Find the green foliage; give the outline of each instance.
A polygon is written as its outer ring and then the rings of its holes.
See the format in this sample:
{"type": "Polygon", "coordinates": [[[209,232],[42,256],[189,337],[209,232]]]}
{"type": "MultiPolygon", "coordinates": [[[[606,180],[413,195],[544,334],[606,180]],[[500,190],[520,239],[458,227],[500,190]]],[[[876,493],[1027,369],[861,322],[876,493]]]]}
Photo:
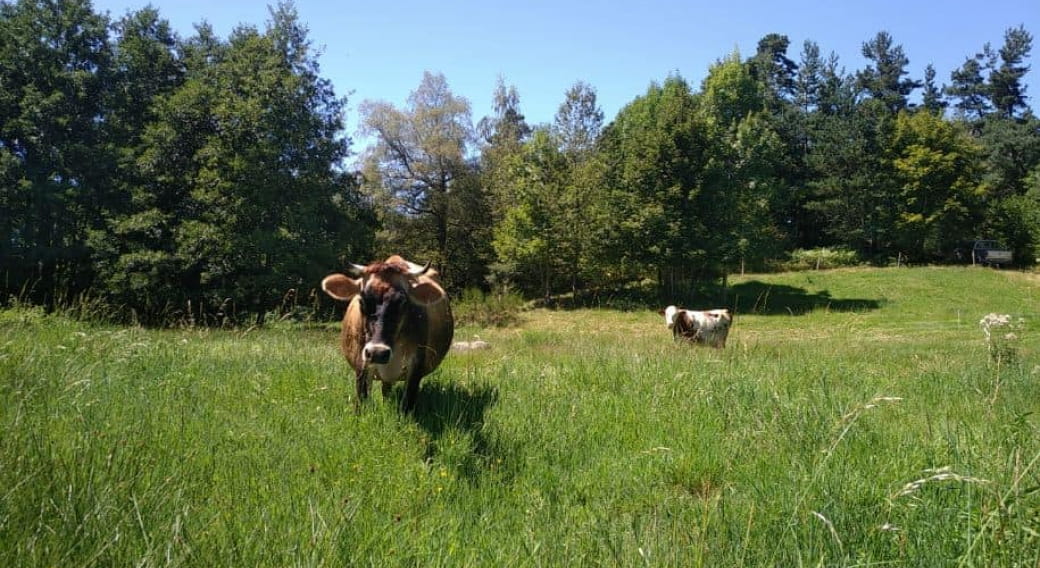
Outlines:
{"type": "Polygon", "coordinates": [[[922,94],[922,108],[927,111],[938,114],[942,114],[948,106],[948,102],[942,99],[941,89],[935,84],[936,72],[934,65],[930,64],[925,67],[925,78],[923,86],[924,91],[922,94]]]}
{"type": "Polygon", "coordinates": [[[856,266],[863,263],[855,251],[843,248],[836,248],[822,247],[814,249],[797,249],[791,252],[788,260],[780,264],[780,269],[788,271],[811,270],[831,269],[856,266]]]}
{"type": "Polygon", "coordinates": [[[1009,28],[1005,33],[1005,41],[999,52],[1000,65],[992,70],[990,77],[990,88],[993,107],[1000,116],[1010,119],[1021,116],[1022,111],[1028,109],[1023,78],[1030,68],[1025,62],[1031,51],[1033,36],[1021,25],[1016,28],[1009,28]]]}
{"type": "Polygon", "coordinates": [[[794,98],[798,89],[796,78],[798,66],[794,61],[788,58],[787,53],[790,42],[788,36],[772,33],[765,36],[759,40],[755,56],[749,61],[748,70],[751,76],[765,86],[770,108],[779,110],[783,108],[783,103],[794,98]]]}
{"type": "Polygon", "coordinates": [[[994,223],[993,233],[1012,250],[1019,262],[1029,263],[1040,262],[1040,235],[1040,191],[1033,190],[1024,195],[1013,196],[1003,200],[994,206],[990,213],[1000,221],[994,223]]]}
{"type": "Polygon", "coordinates": [[[1031,116],[1023,120],[1018,121],[995,118],[986,119],[978,126],[981,130],[979,141],[983,148],[984,188],[985,196],[992,201],[998,201],[1009,196],[1025,194],[1026,188],[1026,181],[1031,172],[1040,164],[1040,118],[1031,116]]]}
{"type": "Polygon", "coordinates": [[[553,135],[559,142],[560,148],[573,161],[580,162],[586,159],[593,152],[596,140],[600,134],[604,116],[598,105],[595,89],[586,83],[579,81],[566,92],[564,100],[554,118],[552,129],[553,135]]]}
{"type": "Polygon", "coordinates": [[[983,166],[982,198],[985,204],[980,233],[991,234],[1013,248],[1018,259],[1027,263],[1033,263],[1040,248],[1037,220],[1040,216],[1040,183],[1040,120],[1033,115],[1019,121],[991,118],[983,121],[980,141],[984,153],[983,166]]]}
{"type": "MultiPolygon", "coordinates": [[[[363,210],[352,196],[353,180],[334,168],[347,154],[347,140],[341,136],[344,101],[335,97],[330,84],[317,75],[318,69],[294,11],[284,6],[275,11],[266,33],[242,27],[233,34],[220,63],[206,68],[198,75],[199,97],[183,101],[200,110],[211,131],[201,133],[206,141],[193,153],[191,179],[185,190],[186,203],[178,204],[180,228],[173,231],[178,254],[188,273],[198,275],[206,302],[216,306],[227,297],[249,312],[257,313],[272,305],[290,289],[311,289],[326,272],[338,266],[343,243],[358,242],[358,230],[349,226],[351,219],[363,218],[363,210]]],[[[174,173],[161,161],[154,166],[160,171],[174,173]]],[[[175,116],[180,108],[169,108],[175,116]]]]}
{"type": "Polygon", "coordinates": [[[504,327],[516,325],[520,322],[521,312],[526,308],[526,302],[518,292],[506,287],[500,287],[490,292],[486,292],[478,288],[468,288],[463,291],[460,297],[452,301],[452,310],[457,326],[465,326],[486,328],[491,327],[504,327]]]}
{"type": "Polygon", "coordinates": [[[54,2],[23,0],[16,3],[0,2],[0,214],[0,264],[6,293],[17,293],[24,285],[35,301],[50,301],[67,290],[82,291],[92,278],[89,251],[84,244],[88,233],[103,223],[98,205],[108,197],[103,189],[113,157],[103,138],[104,92],[111,69],[111,50],[108,39],[107,20],[92,11],[89,0],[54,2]]]}
{"type": "Polygon", "coordinates": [[[5,290],[11,294],[24,287],[34,299],[49,301],[91,290],[139,321],[157,322],[231,307],[226,316],[261,315],[289,290],[313,289],[323,274],[339,265],[338,254],[369,250],[371,216],[357,196],[353,178],[339,169],[348,152],[348,140],[342,135],[345,101],[336,97],[328,80],[322,79],[304,30],[291,4],[278,4],[265,31],[242,25],[225,43],[201,25],[197,36],[181,42],[153,7],[129,14],[112,26],[116,36],[109,42],[106,19],[81,2],[42,3],[23,1],[0,5],[0,22],[5,40],[0,46],[5,91],[0,151],[4,211],[0,226],[5,290]],[[44,138],[33,131],[51,132],[44,138]]]}
{"type": "Polygon", "coordinates": [[[908,107],[908,95],[922,85],[921,81],[903,77],[909,73],[906,68],[910,62],[901,45],[894,45],[892,36],[887,32],[881,31],[871,40],[862,45],[862,54],[871,64],[857,74],[857,83],[872,98],[882,103],[894,114],[908,107]]]}
{"type": "Polygon", "coordinates": [[[984,51],[967,58],[962,66],[951,73],[951,84],[944,89],[945,94],[954,99],[953,107],[961,117],[970,120],[978,120],[983,118],[993,109],[988,96],[989,90],[983,73],[994,65],[994,59],[988,44],[984,51]]]}
{"type": "Polygon", "coordinates": [[[606,264],[599,238],[608,229],[610,209],[603,186],[603,165],[593,146],[602,123],[602,112],[597,105],[595,90],[580,81],[569,90],[552,126],[536,128],[523,145],[488,147],[485,156],[496,157],[493,174],[493,199],[496,205],[496,222],[493,233],[496,261],[491,278],[498,282],[509,282],[530,293],[547,297],[568,289],[572,294],[600,277],[606,264]]]}
{"type": "Polygon", "coordinates": [[[820,218],[826,238],[823,243],[841,245],[869,254],[876,254],[888,245],[893,220],[900,212],[892,201],[895,186],[892,169],[883,162],[883,149],[893,123],[891,117],[880,103],[849,106],[847,96],[853,96],[849,88],[849,77],[843,80],[842,94],[836,113],[817,116],[812,149],[807,161],[811,170],[809,186],[810,191],[804,206],[820,218]]]}
{"type": "MultiPolygon", "coordinates": [[[[369,154],[365,166],[363,189],[379,203],[384,229],[377,244],[380,255],[399,254],[409,258],[426,258],[438,265],[448,286],[478,285],[484,274],[471,274],[462,270],[467,264],[455,251],[473,251],[472,245],[480,242],[479,235],[487,235],[489,216],[481,214],[487,207],[474,200],[480,195],[466,154],[473,138],[469,101],[451,92],[443,74],[426,72],[416,90],[411,93],[406,108],[397,108],[385,101],[364,101],[360,108],[364,132],[377,138],[376,145],[369,154]],[[467,201],[458,203],[463,195],[467,201]]],[[[470,259],[486,251],[480,250],[477,255],[467,254],[470,259]]]]}
{"type": "Polygon", "coordinates": [[[785,237],[774,223],[773,211],[777,209],[777,197],[781,188],[780,171],[784,153],[783,143],[766,108],[766,95],[744,65],[740,63],[738,54],[711,67],[703,86],[703,93],[698,100],[699,110],[704,119],[706,137],[709,142],[698,207],[704,226],[709,228],[706,238],[709,249],[709,264],[725,273],[750,265],[760,267],[765,259],[773,257],[781,248],[785,237]]]}
{"type": "Polygon", "coordinates": [[[614,226],[604,239],[612,259],[611,268],[620,277],[668,268],[688,271],[704,265],[706,245],[700,237],[707,234],[704,218],[696,210],[700,176],[703,169],[707,142],[697,114],[695,97],[688,83],[680,77],[672,76],[661,85],[652,85],[645,94],[622,108],[615,120],[605,129],[601,145],[608,168],[606,179],[609,194],[610,214],[614,226]]]}
{"type": "Polygon", "coordinates": [[[547,129],[536,129],[530,141],[525,145],[519,158],[523,166],[515,172],[513,183],[509,189],[511,205],[503,212],[503,217],[496,230],[493,244],[499,261],[511,267],[509,273],[521,283],[530,285],[548,295],[552,292],[554,280],[561,278],[562,249],[564,241],[563,223],[562,188],[566,187],[567,165],[564,155],[557,149],[547,129]]]}
{"type": "Polygon", "coordinates": [[[924,81],[910,75],[907,52],[884,30],[862,44],[866,68],[849,72],[808,39],[797,62],[788,56],[788,36],[768,33],[747,60],[732,52],[712,65],[698,90],[677,75],[653,84],[606,125],[592,85],[578,81],[567,91],[552,123],[532,129],[521,112],[519,91],[500,79],[494,93],[493,114],[472,127],[469,102],[451,91],[443,74],[428,72],[403,109],[376,100],[362,103],[363,131],[376,139],[357,175],[344,169],[351,152],[343,129],[347,103],[320,74],[316,53],[291,2],[273,6],[265,28],[242,24],[223,39],[204,23],[181,39],[152,6],[111,21],[85,1],[0,0],[0,294],[57,307],[71,297],[96,297],[124,320],[145,323],[249,321],[273,312],[287,294],[305,297],[323,276],[347,261],[361,262],[395,253],[436,264],[449,290],[511,283],[526,296],[593,295],[636,282],[657,282],[660,292],[697,289],[695,282],[770,266],[791,250],[844,247],[867,259],[906,256],[918,262],[945,259],[965,240],[981,236],[1001,239],[1014,248],[1019,263],[1032,264],[1040,247],[1036,182],[1040,165],[1040,127],[1027,102],[1025,81],[1033,37],[1023,26],[1007,29],[999,50],[985,45],[954,72],[943,90],[932,66],[925,66],[924,81]],[[910,103],[923,85],[921,107],[910,103]]]}
{"type": "Polygon", "coordinates": [[[950,249],[972,232],[972,228],[977,225],[980,207],[977,196],[979,184],[978,163],[979,147],[958,124],[948,122],[928,111],[913,114],[901,113],[897,116],[893,141],[889,145],[894,156],[892,163],[900,189],[898,195],[899,215],[895,223],[893,238],[894,244],[905,254],[916,259],[932,259],[949,257],[950,249]]]}

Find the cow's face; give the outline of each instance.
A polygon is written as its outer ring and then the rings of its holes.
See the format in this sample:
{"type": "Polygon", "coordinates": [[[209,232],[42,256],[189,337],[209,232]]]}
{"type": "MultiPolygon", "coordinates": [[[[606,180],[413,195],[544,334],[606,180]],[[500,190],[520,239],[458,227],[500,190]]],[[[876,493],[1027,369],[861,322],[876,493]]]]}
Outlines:
{"type": "Polygon", "coordinates": [[[663,315],[665,320],[666,326],[670,329],[674,327],[676,320],[677,315],[680,310],[675,305],[670,305],[666,308],[658,311],[659,315],[663,315]]]}
{"type": "Polygon", "coordinates": [[[361,291],[359,301],[364,324],[366,341],[362,353],[363,362],[374,364],[385,364],[389,362],[396,339],[400,334],[402,324],[411,302],[407,292],[408,283],[389,283],[377,278],[369,278],[361,291]]]}
{"type": "Polygon", "coordinates": [[[390,362],[395,345],[409,319],[408,312],[418,307],[423,307],[443,300],[445,296],[444,290],[432,280],[419,278],[427,269],[406,263],[386,262],[362,267],[354,265],[353,272],[358,275],[355,279],[342,274],[334,274],[325,278],[322,283],[323,290],[332,297],[341,300],[353,300],[356,296],[365,334],[365,341],[361,355],[364,364],[383,365],[390,362]]]}

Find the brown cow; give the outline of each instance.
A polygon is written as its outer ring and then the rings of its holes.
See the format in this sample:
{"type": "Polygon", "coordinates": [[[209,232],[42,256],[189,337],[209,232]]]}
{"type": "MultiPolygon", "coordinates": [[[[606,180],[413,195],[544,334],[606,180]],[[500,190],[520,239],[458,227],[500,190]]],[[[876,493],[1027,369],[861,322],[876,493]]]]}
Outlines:
{"type": "Polygon", "coordinates": [[[732,322],[732,316],[728,309],[717,309],[705,311],[684,310],[673,305],[657,312],[665,317],[666,326],[673,331],[673,338],[677,341],[681,339],[718,348],[724,348],[732,322]]]}
{"type": "Polygon", "coordinates": [[[394,255],[383,261],[364,266],[351,264],[347,274],[332,274],[322,280],[322,290],[335,299],[349,301],[342,323],[341,342],[342,352],[356,373],[356,391],[355,410],[359,412],[361,403],[368,397],[370,378],[382,381],[383,396],[387,396],[393,383],[404,379],[407,383],[402,405],[405,411],[412,411],[416,403],[421,378],[435,370],[450,348],[454,330],[454,323],[446,293],[439,284],[435,270],[414,264],[394,255]]]}

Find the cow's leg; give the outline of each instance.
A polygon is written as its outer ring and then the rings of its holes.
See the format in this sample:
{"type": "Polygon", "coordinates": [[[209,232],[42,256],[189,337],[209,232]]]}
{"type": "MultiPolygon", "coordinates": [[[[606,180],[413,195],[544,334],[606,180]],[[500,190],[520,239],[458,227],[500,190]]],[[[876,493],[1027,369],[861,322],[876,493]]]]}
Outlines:
{"type": "Polygon", "coordinates": [[[407,382],[405,393],[402,402],[402,407],[405,412],[413,412],[417,401],[419,391],[419,387],[425,366],[424,353],[420,350],[407,382]]]}
{"type": "Polygon", "coordinates": [[[356,414],[360,414],[361,403],[369,397],[369,381],[367,369],[364,368],[356,373],[356,386],[355,409],[356,414]]]}
{"type": "Polygon", "coordinates": [[[407,382],[405,393],[402,402],[402,407],[405,412],[413,412],[418,396],[419,386],[421,379],[421,371],[418,369],[412,372],[407,382]]]}

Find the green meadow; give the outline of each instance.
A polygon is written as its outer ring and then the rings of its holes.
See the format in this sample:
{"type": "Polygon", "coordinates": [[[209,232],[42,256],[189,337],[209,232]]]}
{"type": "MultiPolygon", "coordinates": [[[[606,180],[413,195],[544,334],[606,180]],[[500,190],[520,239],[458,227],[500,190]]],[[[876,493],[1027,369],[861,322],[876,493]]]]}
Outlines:
{"type": "Polygon", "coordinates": [[[456,340],[484,339],[490,349],[451,353],[437,372],[423,381],[415,415],[398,412],[399,388],[385,401],[377,387],[359,415],[353,413],[353,377],[338,351],[336,325],[306,326],[284,323],[243,330],[114,328],[22,306],[0,311],[0,561],[2,566],[888,566],[1038,566],[1040,546],[1040,276],[1019,271],[957,268],[852,269],[731,277],[726,301],[736,309],[734,327],[724,351],[674,344],[654,306],[632,309],[528,310],[509,328],[457,328],[456,340]],[[979,320],[990,312],[1013,317],[987,341],[979,320]]]}

